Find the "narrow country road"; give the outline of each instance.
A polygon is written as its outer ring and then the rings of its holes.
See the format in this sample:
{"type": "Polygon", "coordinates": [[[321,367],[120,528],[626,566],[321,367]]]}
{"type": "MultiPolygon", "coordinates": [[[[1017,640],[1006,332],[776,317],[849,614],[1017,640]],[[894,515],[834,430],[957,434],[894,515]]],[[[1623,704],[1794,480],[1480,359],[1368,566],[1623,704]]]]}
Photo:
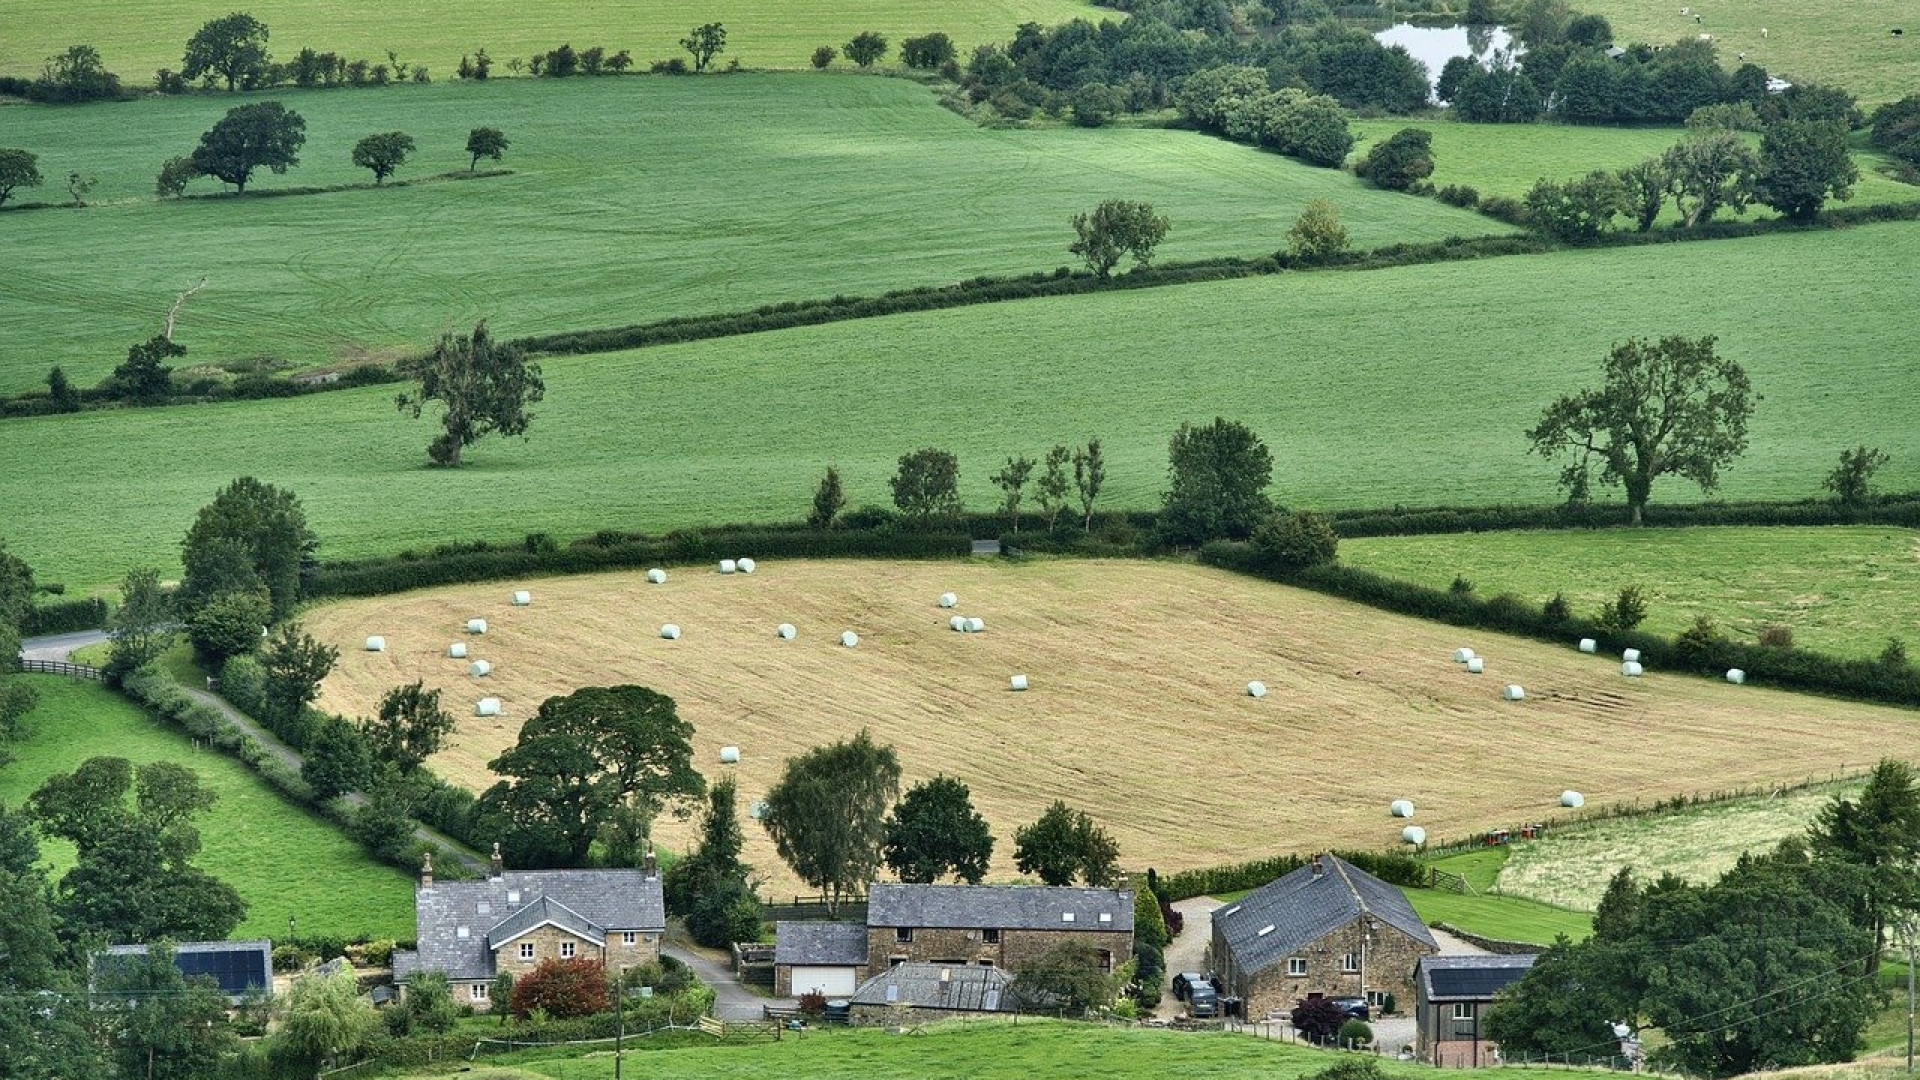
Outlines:
{"type": "Polygon", "coordinates": [[[21,655],[24,659],[57,662],[69,662],[71,653],[76,649],[106,641],[109,637],[103,629],[77,632],[24,639],[21,644],[21,655]]]}
{"type": "Polygon", "coordinates": [[[1170,906],[1184,917],[1183,929],[1165,949],[1165,971],[1162,977],[1162,999],[1154,1014],[1162,1019],[1171,1019],[1184,1013],[1186,1005],[1173,997],[1171,983],[1174,976],[1183,972],[1208,973],[1205,956],[1211,937],[1211,913],[1225,905],[1212,897],[1202,896],[1176,902],[1170,906]]]}
{"type": "Polygon", "coordinates": [[[724,1021],[758,1021],[764,1018],[763,1005],[794,1007],[798,1002],[767,997],[753,992],[740,983],[728,964],[680,941],[662,941],[662,952],[684,962],[701,981],[715,990],[714,1016],[724,1021]]]}

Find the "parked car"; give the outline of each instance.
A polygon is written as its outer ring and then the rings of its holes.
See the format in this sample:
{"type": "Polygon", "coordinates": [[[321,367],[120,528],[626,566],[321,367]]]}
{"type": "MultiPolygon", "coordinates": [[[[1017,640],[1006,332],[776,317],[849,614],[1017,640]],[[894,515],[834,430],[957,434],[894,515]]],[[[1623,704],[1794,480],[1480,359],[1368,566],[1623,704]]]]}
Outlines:
{"type": "Polygon", "coordinates": [[[1365,997],[1341,997],[1332,999],[1349,1018],[1365,1021],[1371,1021],[1370,1006],[1365,997]]]}
{"type": "Polygon", "coordinates": [[[1209,983],[1207,976],[1196,972],[1184,972],[1175,975],[1172,981],[1172,992],[1176,1000],[1184,1001],[1188,999],[1192,985],[1209,983]]]}
{"type": "Polygon", "coordinates": [[[1212,983],[1203,978],[1189,983],[1187,1003],[1189,1015],[1196,1019],[1214,1018],[1220,1014],[1220,1000],[1212,983]]]}

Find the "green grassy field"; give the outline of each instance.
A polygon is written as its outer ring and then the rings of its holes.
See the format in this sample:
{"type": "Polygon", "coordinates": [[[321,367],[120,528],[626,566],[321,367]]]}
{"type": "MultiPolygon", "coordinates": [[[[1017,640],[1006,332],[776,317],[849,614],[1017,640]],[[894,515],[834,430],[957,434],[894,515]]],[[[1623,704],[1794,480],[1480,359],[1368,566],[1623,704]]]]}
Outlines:
{"type": "MultiPolygon", "coordinates": [[[[190,766],[218,799],[197,822],[204,844],[196,864],[237,888],[250,907],[235,936],[282,937],[292,916],[301,933],[407,939],[413,934],[411,886],[407,874],[374,861],[330,824],[285,800],[245,766],[222,754],[196,750],[186,736],[162,725],[125,700],[97,685],[50,677],[27,677],[39,694],[31,736],[7,747],[18,759],[0,771],[0,802],[16,808],[51,774],[70,771],[91,756],[119,756],[137,763],[164,760],[190,766]]],[[[57,876],[72,864],[72,846],[58,840],[43,842],[43,852],[57,876]]]]}
{"type": "Polygon", "coordinates": [[[1517,843],[1498,877],[1497,888],[1506,897],[1524,898],[1587,911],[1596,908],[1610,878],[1625,866],[1645,880],[1670,872],[1692,882],[1711,882],[1730,869],[1743,853],[1768,850],[1785,838],[1804,832],[1819,812],[1836,794],[1857,795],[1858,785],[1841,785],[1795,791],[1777,796],[1755,796],[1665,813],[1609,819],[1549,832],[1543,840],[1517,843]]]}
{"type": "MultiPolygon", "coordinates": [[[[737,58],[748,67],[803,67],[817,44],[841,45],[863,29],[883,32],[896,47],[902,37],[939,30],[950,34],[965,51],[977,44],[1010,39],[1017,25],[1030,20],[1052,25],[1077,17],[1120,19],[1121,14],[1072,0],[986,0],[955,7],[922,0],[838,0],[800,5],[754,0],[719,5],[683,0],[626,0],[584,5],[545,0],[483,0],[455,5],[387,4],[325,0],[257,0],[241,7],[268,25],[274,58],[285,61],[304,46],[384,62],[386,50],[397,50],[403,61],[427,64],[435,78],[452,79],[460,57],[484,46],[496,61],[496,74],[507,75],[506,60],[570,43],[578,49],[601,44],[611,53],[628,48],[642,70],[652,60],[686,55],[677,43],[691,27],[718,19],[728,30],[727,50],[718,63],[737,58]]],[[[0,46],[0,74],[37,74],[45,57],[77,42],[95,44],[107,65],[135,85],[149,85],[156,68],[180,69],[184,43],[203,22],[236,9],[220,0],[167,4],[146,0],[122,5],[96,0],[64,5],[48,0],[17,0],[9,6],[9,32],[0,46]]]]}
{"type": "Polygon", "coordinates": [[[1549,944],[1562,934],[1577,941],[1591,934],[1591,916],[1570,907],[1524,896],[1495,894],[1493,890],[1511,853],[1508,847],[1494,847],[1433,860],[1436,867],[1463,876],[1472,892],[1463,894],[1441,889],[1403,889],[1419,916],[1430,925],[1443,922],[1452,927],[1496,939],[1549,944]]]}
{"type": "MultiPolygon", "coordinates": [[[[1022,1019],[1017,1024],[1000,1021],[950,1022],[917,1021],[912,1038],[890,1034],[883,1028],[815,1031],[771,1043],[662,1050],[640,1056],[627,1067],[674,1080],[755,1080],[801,1076],[814,1080],[1076,1080],[1096,1076],[1127,1080],[1187,1075],[1219,1080],[1292,1080],[1321,1071],[1339,1059],[1330,1051],[1225,1032],[1181,1032],[1022,1019]]],[[[469,1075],[476,1080],[599,1080],[612,1074],[611,1052],[530,1060],[523,1054],[510,1065],[476,1067],[469,1075]]],[[[1451,1080],[1471,1073],[1383,1059],[1381,1068],[1391,1078],[1426,1077],[1451,1080]]],[[[1501,1074],[1525,1080],[1568,1075],[1568,1071],[1509,1066],[1501,1074]]]]}
{"type": "Polygon", "coordinates": [[[1668,635],[1689,627],[1698,614],[1710,615],[1728,634],[1750,641],[1762,625],[1777,623],[1792,626],[1798,646],[1852,656],[1876,656],[1894,635],[1920,646],[1920,534],[1904,529],[1864,526],[1809,528],[1760,527],[1492,533],[1351,540],[1341,546],[1344,562],[1441,588],[1464,575],[1482,596],[1511,591],[1536,604],[1563,592],[1579,614],[1591,614],[1628,584],[1641,586],[1651,604],[1645,629],[1668,635]]]}
{"type": "MultiPolygon", "coordinates": [[[[1556,465],[1527,454],[1523,432],[1549,399],[1593,381],[1608,347],[1628,334],[1719,333],[1723,353],[1745,365],[1760,396],[1748,454],[1725,474],[1728,499],[1812,495],[1843,444],[1876,443],[1893,456],[1879,481],[1889,491],[1920,484],[1920,434],[1911,422],[1910,269],[1920,258],[1920,226],[1892,224],[1839,232],[1494,259],[1358,273],[1321,273],[995,305],[547,362],[548,395],[527,443],[500,440],[476,447],[458,472],[424,468],[430,425],[396,416],[389,388],[345,391],[303,399],[15,420],[0,425],[0,460],[44,464],[0,472],[0,517],[8,544],[47,579],[82,589],[112,582],[137,561],[172,567],[193,512],[235,475],[253,474],[301,494],[330,559],[466,538],[512,539],[534,530],[567,537],[606,527],[654,529],[710,522],[802,519],[819,472],[836,462],[854,504],[887,501],[886,480],[901,452],[935,443],[960,454],[963,497],[977,507],[997,500],[988,476],[1006,455],[1102,435],[1108,456],[1107,506],[1150,507],[1164,490],[1166,439],[1179,422],[1228,415],[1249,423],[1272,447],[1276,501],[1313,507],[1553,502],[1556,465]],[[1787,265],[1795,287],[1778,287],[1787,265]]],[[[1671,480],[1655,488],[1661,501],[1698,498],[1671,480]]]]}
{"type": "Polygon", "coordinates": [[[1850,3],[1843,0],[1809,3],[1799,0],[1719,0],[1694,8],[1704,16],[1700,24],[1679,12],[1683,5],[1652,0],[1584,0],[1576,9],[1607,16],[1619,39],[1661,45],[1709,32],[1728,65],[1739,64],[1738,55],[1792,81],[1839,85],[1859,96],[1863,103],[1885,102],[1920,89],[1920,10],[1909,0],[1888,0],[1882,3],[1850,3]],[[1890,32],[1897,27],[1906,32],[1897,38],[1890,32]]]}
{"type": "Polygon", "coordinates": [[[1355,177],[1191,132],[1143,129],[988,131],[939,106],[931,90],[903,80],[845,75],[746,75],[457,84],[275,94],[308,122],[301,164],[282,177],[262,172],[250,190],[370,182],[349,160],[359,136],[397,128],[415,135],[420,151],[400,179],[466,168],[465,133],[486,123],[508,134],[510,177],[277,198],[155,200],[152,183],[162,158],[185,153],[234,100],[216,95],[68,108],[0,108],[5,144],[33,148],[50,178],[76,169],[99,177],[93,208],[0,214],[0,237],[15,263],[0,285],[0,391],[41,384],[52,363],[90,384],[156,330],[175,293],[206,277],[178,327],[190,363],[268,356],[299,364],[423,350],[441,330],[489,316],[504,335],[611,326],[669,317],[1067,265],[1071,215],[1112,197],[1148,199],[1174,223],[1162,259],[1274,252],[1308,199],[1330,197],[1359,246],[1507,231],[1500,223],[1450,206],[1366,188],[1355,177]]]}
{"type": "MultiPolygon", "coordinates": [[[[1567,180],[1597,169],[1620,169],[1659,155],[1686,136],[1684,129],[1653,127],[1595,127],[1545,123],[1525,125],[1464,123],[1448,119],[1418,120],[1384,118],[1356,122],[1355,160],[1373,144],[1408,126],[1427,130],[1432,134],[1435,168],[1431,181],[1435,186],[1470,185],[1483,196],[1523,198],[1539,179],[1567,180]]],[[[1866,147],[1864,135],[1854,139],[1854,153],[1861,175],[1850,200],[1840,205],[1872,205],[1920,200],[1920,187],[1896,181],[1880,171],[1888,159],[1866,147]]],[[[1743,214],[1723,216],[1739,219],[1758,219],[1778,216],[1757,203],[1743,214]]],[[[1662,220],[1670,223],[1678,217],[1669,205],[1662,220]]]]}

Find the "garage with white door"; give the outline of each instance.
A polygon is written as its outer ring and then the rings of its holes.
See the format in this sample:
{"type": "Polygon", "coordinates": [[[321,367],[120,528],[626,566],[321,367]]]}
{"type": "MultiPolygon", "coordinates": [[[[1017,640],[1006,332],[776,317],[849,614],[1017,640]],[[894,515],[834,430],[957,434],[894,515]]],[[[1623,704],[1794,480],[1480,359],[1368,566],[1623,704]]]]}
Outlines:
{"type": "Polygon", "coordinates": [[[791,970],[790,983],[793,997],[813,992],[821,994],[830,999],[851,997],[858,984],[857,968],[852,966],[794,966],[791,970]]]}
{"type": "Polygon", "coordinates": [[[776,924],[775,965],[775,994],[784,997],[796,997],[809,993],[819,993],[831,1000],[849,998],[868,974],[868,930],[863,924],[824,922],[783,921],[776,924]]]}

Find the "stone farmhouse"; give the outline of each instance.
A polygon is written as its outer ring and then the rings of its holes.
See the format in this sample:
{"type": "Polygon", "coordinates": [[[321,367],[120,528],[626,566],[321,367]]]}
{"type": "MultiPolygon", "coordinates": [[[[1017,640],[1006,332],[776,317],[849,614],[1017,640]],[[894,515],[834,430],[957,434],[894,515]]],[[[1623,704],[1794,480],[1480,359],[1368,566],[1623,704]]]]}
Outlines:
{"type": "Polygon", "coordinates": [[[435,883],[429,856],[416,889],[416,951],[393,954],[394,979],[402,988],[417,972],[443,972],[451,982],[455,1001],[488,1009],[492,981],[500,972],[526,973],[544,960],[584,957],[602,961],[612,973],[658,959],[665,919],[661,880],[650,851],[643,869],[506,871],[496,845],[490,872],[483,881],[435,883]]]}
{"type": "Polygon", "coordinates": [[[1134,896],[1130,889],[1031,886],[991,886],[875,883],[870,888],[865,926],[781,923],[776,931],[775,992],[791,996],[814,990],[831,996],[850,997],[861,984],[901,964],[1008,969],[1070,941],[1084,942],[1098,952],[1109,972],[1132,955],[1134,896]]]}
{"type": "Polygon", "coordinates": [[[1335,856],[1324,855],[1213,913],[1210,958],[1223,997],[1239,999],[1242,1014],[1250,1018],[1288,1013],[1300,999],[1319,997],[1362,997],[1378,1008],[1389,993],[1399,1002],[1412,1002],[1415,961],[1438,952],[1438,943],[1399,890],[1335,856]]]}
{"type": "Polygon", "coordinates": [[[1484,1016],[1499,991],[1524,977],[1537,958],[1531,954],[1512,955],[1455,955],[1422,957],[1417,964],[1415,1011],[1417,1029],[1415,1048],[1418,1059],[1434,1065],[1457,1068],[1497,1064],[1499,1059],[1496,1045],[1484,1039],[1484,1016]]]}

